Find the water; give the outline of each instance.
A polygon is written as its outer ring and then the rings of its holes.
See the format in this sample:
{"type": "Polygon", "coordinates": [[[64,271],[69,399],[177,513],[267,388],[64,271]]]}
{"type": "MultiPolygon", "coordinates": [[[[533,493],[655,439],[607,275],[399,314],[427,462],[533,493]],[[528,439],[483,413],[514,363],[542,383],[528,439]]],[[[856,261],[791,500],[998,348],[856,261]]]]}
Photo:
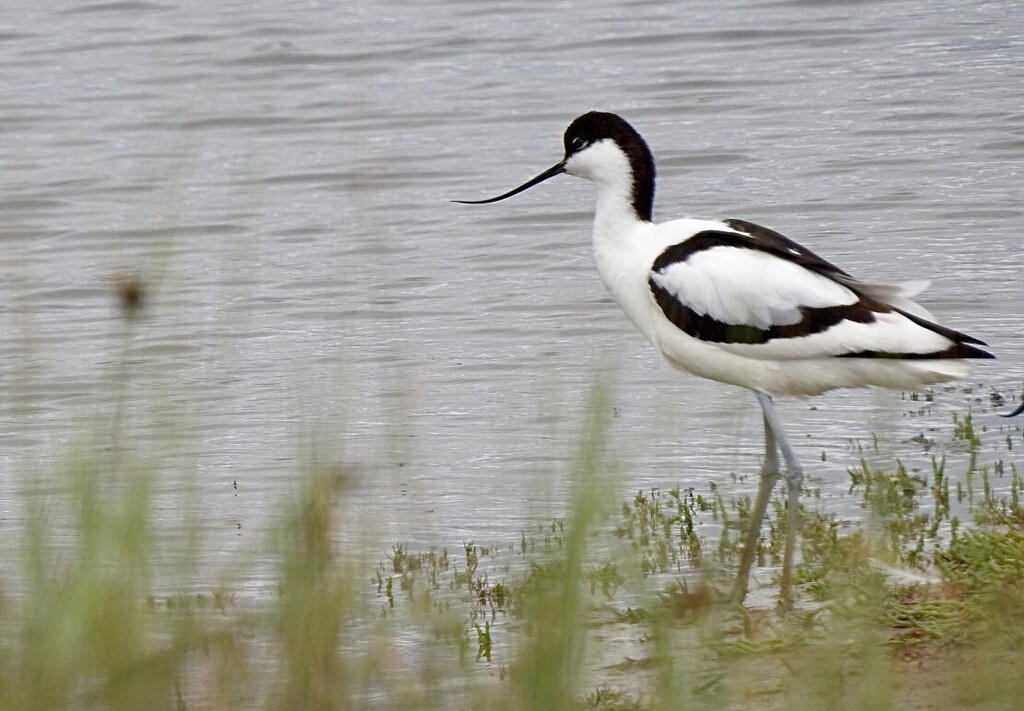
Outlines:
{"type": "Polygon", "coordinates": [[[611,381],[615,411],[606,445],[608,474],[622,490],[715,482],[739,492],[730,474],[754,472],[761,444],[760,415],[748,393],[671,372],[619,314],[594,273],[589,250],[592,186],[564,177],[498,206],[466,207],[447,200],[488,196],[520,183],[561,158],[561,131],[575,115],[594,108],[622,113],[644,133],[660,162],[656,216],[742,217],[781,230],[858,276],[875,280],[934,279],[923,302],[944,322],[987,340],[1000,360],[982,366],[968,384],[939,390],[932,408],[880,391],[843,392],[783,405],[783,417],[829,507],[855,518],[844,471],[862,456],[925,467],[930,454],[910,436],[950,440],[950,411],[973,404],[989,429],[1006,425],[989,414],[990,388],[1014,398],[1024,381],[1022,193],[1024,168],[1024,6],[1015,2],[778,2],[686,3],[630,2],[297,4],[271,2],[109,2],[46,4],[6,12],[0,30],[0,328],[0,507],[5,555],[17,550],[28,500],[51,495],[74,452],[100,447],[112,431],[157,474],[157,519],[169,532],[189,520],[205,532],[200,559],[209,575],[260,550],[305,469],[315,460],[355,477],[345,542],[374,550],[399,539],[415,546],[502,541],[563,511],[592,384],[611,381]],[[115,280],[138,273],[146,289],[143,317],[127,323],[116,302],[115,280]]]}

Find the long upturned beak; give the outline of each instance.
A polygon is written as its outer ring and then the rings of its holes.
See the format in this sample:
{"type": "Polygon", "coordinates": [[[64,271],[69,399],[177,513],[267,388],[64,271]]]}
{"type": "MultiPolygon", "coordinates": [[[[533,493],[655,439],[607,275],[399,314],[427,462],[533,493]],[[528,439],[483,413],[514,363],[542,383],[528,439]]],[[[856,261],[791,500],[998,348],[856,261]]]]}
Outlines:
{"type": "Polygon", "coordinates": [[[501,195],[492,198],[480,200],[453,200],[452,202],[464,204],[485,204],[500,201],[522,192],[533,186],[560,174],[565,172],[565,161],[562,161],[523,184],[501,195]]]}

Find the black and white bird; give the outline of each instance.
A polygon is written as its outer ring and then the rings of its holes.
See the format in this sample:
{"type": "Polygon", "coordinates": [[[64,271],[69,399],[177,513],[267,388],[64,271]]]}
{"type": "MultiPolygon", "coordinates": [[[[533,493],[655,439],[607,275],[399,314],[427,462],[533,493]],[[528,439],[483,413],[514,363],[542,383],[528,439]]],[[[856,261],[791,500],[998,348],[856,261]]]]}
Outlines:
{"type": "Polygon", "coordinates": [[[778,232],[736,218],[720,221],[685,218],[657,224],[651,221],[656,178],[654,160],[646,142],[630,124],[614,113],[590,112],[576,118],[564,133],[564,158],[543,173],[507,193],[485,200],[455,202],[482,204],[505,199],[562,173],[591,180],[598,189],[593,232],[593,249],[600,277],[626,315],[673,367],[698,376],[752,390],[762,408],[765,430],[765,450],[761,481],[732,596],[737,601],[744,599],[761,524],[773,487],[781,475],[778,452],[782,454],[788,488],[788,523],[782,575],[782,604],[790,602],[798,498],[804,472],[779,423],[771,398],[782,395],[812,395],[836,388],[875,386],[907,390],[966,376],[972,359],[992,359],[980,340],[936,323],[929,313],[912,299],[927,283],[892,285],[863,282],[778,232]]]}

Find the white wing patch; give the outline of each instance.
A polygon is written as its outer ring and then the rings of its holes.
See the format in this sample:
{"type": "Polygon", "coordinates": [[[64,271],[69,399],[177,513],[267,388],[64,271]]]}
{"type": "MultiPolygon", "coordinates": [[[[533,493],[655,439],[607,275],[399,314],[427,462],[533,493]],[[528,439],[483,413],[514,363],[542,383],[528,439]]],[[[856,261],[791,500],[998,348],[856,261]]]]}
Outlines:
{"type": "Polygon", "coordinates": [[[697,314],[707,316],[726,324],[751,326],[763,330],[776,326],[786,326],[800,322],[803,317],[799,307],[812,309],[852,305],[858,301],[857,295],[848,288],[802,267],[757,250],[721,246],[703,250],[650,275],[651,280],[697,314]]]}

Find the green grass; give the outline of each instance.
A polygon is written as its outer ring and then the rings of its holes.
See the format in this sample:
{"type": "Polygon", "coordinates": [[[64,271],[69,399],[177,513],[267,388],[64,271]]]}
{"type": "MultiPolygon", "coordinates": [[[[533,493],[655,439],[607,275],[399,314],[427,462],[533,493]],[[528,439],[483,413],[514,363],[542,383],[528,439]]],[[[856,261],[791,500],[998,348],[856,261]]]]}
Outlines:
{"type": "MultiPolygon", "coordinates": [[[[374,567],[338,553],[338,533],[346,522],[348,477],[311,464],[293,501],[282,504],[281,523],[253,560],[277,560],[276,587],[269,599],[246,601],[221,581],[197,591],[186,549],[179,594],[157,595],[149,562],[163,545],[153,521],[153,476],[146,466],[111,447],[82,448],[99,454],[69,457],[61,491],[28,499],[23,561],[16,580],[0,581],[0,709],[467,709],[589,709],[593,711],[752,708],[809,709],[1018,708],[1024,690],[1024,517],[1020,499],[1024,486],[1013,462],[981,465],[971,456],[967,471],[955,474],[938,455],[927,472],[910,472],[898,461],[886,470],[863,461],[849,471],[851,489],[872,522],[857,528],[820,511],[813,496],[805,496],[800,521],[799,601],[794,611],[731,606],[724,600],[750,501],[726,497],[716,487],[639,491],[622,501],[600,485],[608,404],[597,387],[571,475],[575,488],[565,518],[525,530],[512,541],[416,551],[396,542],[374,567]],[[917,582],[892,576],[895,568],[920,572],[917,582]]],[[[785,532],[781,501],[775,501],[759,547],[759,566],[776,566],[785,532]]],[[[988,437],[965,415],[955,418],[950,446],[979,452],[988,437]]],[[[1000,444],[1020,437],[1012,428],[993,435],[1000,444]]]]}

